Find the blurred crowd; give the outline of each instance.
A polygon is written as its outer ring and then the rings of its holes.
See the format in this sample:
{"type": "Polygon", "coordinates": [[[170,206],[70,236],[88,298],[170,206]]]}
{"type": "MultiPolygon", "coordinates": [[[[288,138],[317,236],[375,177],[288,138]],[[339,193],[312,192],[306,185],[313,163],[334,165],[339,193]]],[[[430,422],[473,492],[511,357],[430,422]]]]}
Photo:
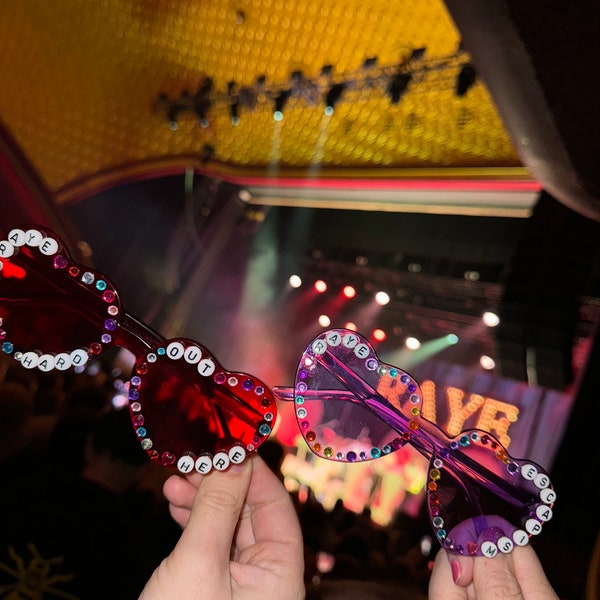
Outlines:
{"type": "MultiPolygon", "coordinates": [[[[16,361],[3,356],[0,360],[0,542],[0,597],[80,598],[85,600],[99,598],[127,599],[136,598],[150,574],[173,547],[180,534],[162,494],[162,483],[173,472],[148,460],[133,431],[127,409],[114,406],[117,376],[106,364],[92,364],[84,372],[42,372],[23,369],[16,361]]],[[[412,598],[425,598],[432,555],[437,549],[429,536],[429,522],[400,514],[386,527],[374,524],[367,508],[359,515],[345,508],[340,500],[331,511],[326,511],[311,493],[292,493],[304,534],[307,595],[308,600],[412,598]]],[[[286,451],[274,438],[261,446],[259,453],[281,478],[280,466],[286,451]]]]}

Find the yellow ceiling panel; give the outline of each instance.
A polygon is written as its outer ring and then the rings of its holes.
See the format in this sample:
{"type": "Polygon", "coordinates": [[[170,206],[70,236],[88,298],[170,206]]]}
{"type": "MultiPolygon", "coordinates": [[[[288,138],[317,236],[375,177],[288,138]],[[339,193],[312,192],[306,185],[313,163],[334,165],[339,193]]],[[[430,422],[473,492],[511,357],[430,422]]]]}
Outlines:
{"type": "Polygon", "coordinates": [[[229,168],[248,169],[264,174],[294,170],[312,177],[326,177],[330,169],[364,169],[377,173],[406,168],[467,167],[517,167],[521,165],[484,85],[478,80],[463,98],[454,92],[457,74],[469,55],[456,52],[461,40],[441,0],[384,1],[380,0],[97,0],[3,0],[0,4],[0,35],[4,45],[0,60],[3,83],[0,99],[0,118],[51,190],[58,194],[79,181],[132,168],[154,170],[165,160],[182,165],[212,148],[212,158],[229,168]],[[169,127],[166,106],[157,100],[162,93],[175,102],[186,89],[192,96],[207,76],[214,80],[213,99],[207,126],[203,128],[193,110],[183,110],[178,114],[176,131],[169,127]],[[264,75],[268,93],[256,93],[253,109],[241,106],[238,125],[232,123],[226,85],[231,81],[256,91],[256,80],[264,75]],[[313,87],[314,103],[308,94],[291,94],[281,121],[274,121],[271,92],[289,87],[292,72],[299,71],[313,87]],[[386,90],[393,74],[404,69],[413,75],[406,92],[395,105],[386,90]],[[329,86],[337,81],[347,84],[331,116],[324,115],[323,97],[329,86]],[[375,57],[379,75],[375,84],[365,85],[364,60],[375,57]],[[330,77],[325,83],[320,75],[323,65],[332,65],[330,77]],[[412,50],[425,47],[424,56],[411,61],[412,50]]]}

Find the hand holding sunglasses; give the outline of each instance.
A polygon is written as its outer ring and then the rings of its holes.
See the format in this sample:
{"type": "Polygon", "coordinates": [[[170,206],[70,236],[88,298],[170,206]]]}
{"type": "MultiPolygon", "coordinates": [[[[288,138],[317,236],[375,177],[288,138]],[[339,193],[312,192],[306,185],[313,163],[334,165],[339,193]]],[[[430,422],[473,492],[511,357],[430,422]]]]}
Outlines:
{"type": "Polygon", "coordinates": [[[152,460],[166,466],[177,466],[180,472],[223,470],[233,463],[239,463],[269,437],[276,418],[276,404],[268,387],[253,375],[226,371],[205,347],[186,338],[166,340],[144,323],[125,311],[118,292],[111,281],[98,272],[74,262],[58,236],[48,229],[34,226],[12,229],[0,244],[0,343],[3,352],[14,357],[25,368],[46,371],[82,366],[114,347],[127,348],[136,358],[129,384],[129,406],[133,428],[142,446],[152,460]]]}
{"type": "Polygon", "coordinates": [[[527,545],[531,536],[541,533],[543,523],[552,518],[552,507],[556,497],[548,475],[540,466],[528,460],[514,459],[490,433],[480,430],[468,430],[453,438],[421,415],[422,394],[418,383],[407,373],[396,367],[383,363],[367,340],[359,334],[345,329],[334,329],[321,333],[307,347],[299,363],[294,388],[273,388],[276,399],[294,401],[296,418],[301,433],[313,453],[322,458],[349,463],[371,460],[395,451],[409,443],[428,459],[427,504],[432,527],[443,548],[455,554],[493,557],[499,552],[508,553],[517,545],[527,545]]]}

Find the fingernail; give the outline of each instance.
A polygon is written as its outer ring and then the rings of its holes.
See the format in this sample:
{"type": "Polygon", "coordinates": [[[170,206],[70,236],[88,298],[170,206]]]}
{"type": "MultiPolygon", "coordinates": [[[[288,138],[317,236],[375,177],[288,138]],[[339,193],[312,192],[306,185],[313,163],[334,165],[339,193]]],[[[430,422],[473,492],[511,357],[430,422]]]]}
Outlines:
{"type": "Polygon", "coordinates": [[[459,562],[455,560],[451,560],[450,563],[452,574],[453,580],[456,585],[461,575],[461,568],[459,562]]]}

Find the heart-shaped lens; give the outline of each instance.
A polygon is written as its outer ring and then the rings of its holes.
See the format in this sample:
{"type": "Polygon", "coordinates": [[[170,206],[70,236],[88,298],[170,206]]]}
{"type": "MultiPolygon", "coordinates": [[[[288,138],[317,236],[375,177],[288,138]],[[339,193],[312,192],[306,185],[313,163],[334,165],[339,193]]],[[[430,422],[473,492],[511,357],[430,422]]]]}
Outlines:
{"type": "Polygon", "coordinates": [[[470,430],[450,441],[446,447],[432,457],[429,467],[427,488],[428,496],[427,501],[431,522],[437,537],[446,549],[457,554],[494,556],[498,552],[510,552],[514,546],[527,544],[531,536],[540,534],[543,523],[552,518],[552,506],[557,496],[551,485],[549,475],[538,465],[529,460],[513,459],[496,439],[484,431],[470,430]]]}
{"type": "Polygon", "coordinates": [[[61,242],[52,232],[39,228],[10,230],[6,240],[0,241],[0,309],[2,350],[18,359],[24,367],[47,371],[54,369],[65,370],[72,366],[81,366],[88,361],[90,354],[99,354],[112,344],[111,331],[115,329],[121,310],[119,297],[112,283],[95,271],[74,263],[61,242]]]}
{"type": "Polygon", "coordinates": [[[371,460],[392,452],[403,446],[408,439],[404,432],[392,427],[368,406],[374,399],[368,388],[376,390],[384,375],[393,375],[395,383],[386,386],[393,390],[394,401],[399,405],[415,394],[418,387],[412,378],[402,371],[379,362],[373,350],[362,336],[347,330],[335,329],[320,335],[307,347],[298,366],[295,385],[295,413],[301,433],[313,452],[321,457],[344,462],[371,460]]]}
{"type": "Polygon", "coordinates": [[[193,341],[181,338],[168,341],[136,363],[130,384],[129,395],[132,422],[143,447],[152,459],[164,465],[176,465],[183,472],[198,471],[204,474],[214,468],[222,471],[231,463],[241,463],[248,452],[255,450],[270,434],[276,418],[276,405],[270,390],[258,379],[249,374],[226,372],[207,350],[193,341]]]}

